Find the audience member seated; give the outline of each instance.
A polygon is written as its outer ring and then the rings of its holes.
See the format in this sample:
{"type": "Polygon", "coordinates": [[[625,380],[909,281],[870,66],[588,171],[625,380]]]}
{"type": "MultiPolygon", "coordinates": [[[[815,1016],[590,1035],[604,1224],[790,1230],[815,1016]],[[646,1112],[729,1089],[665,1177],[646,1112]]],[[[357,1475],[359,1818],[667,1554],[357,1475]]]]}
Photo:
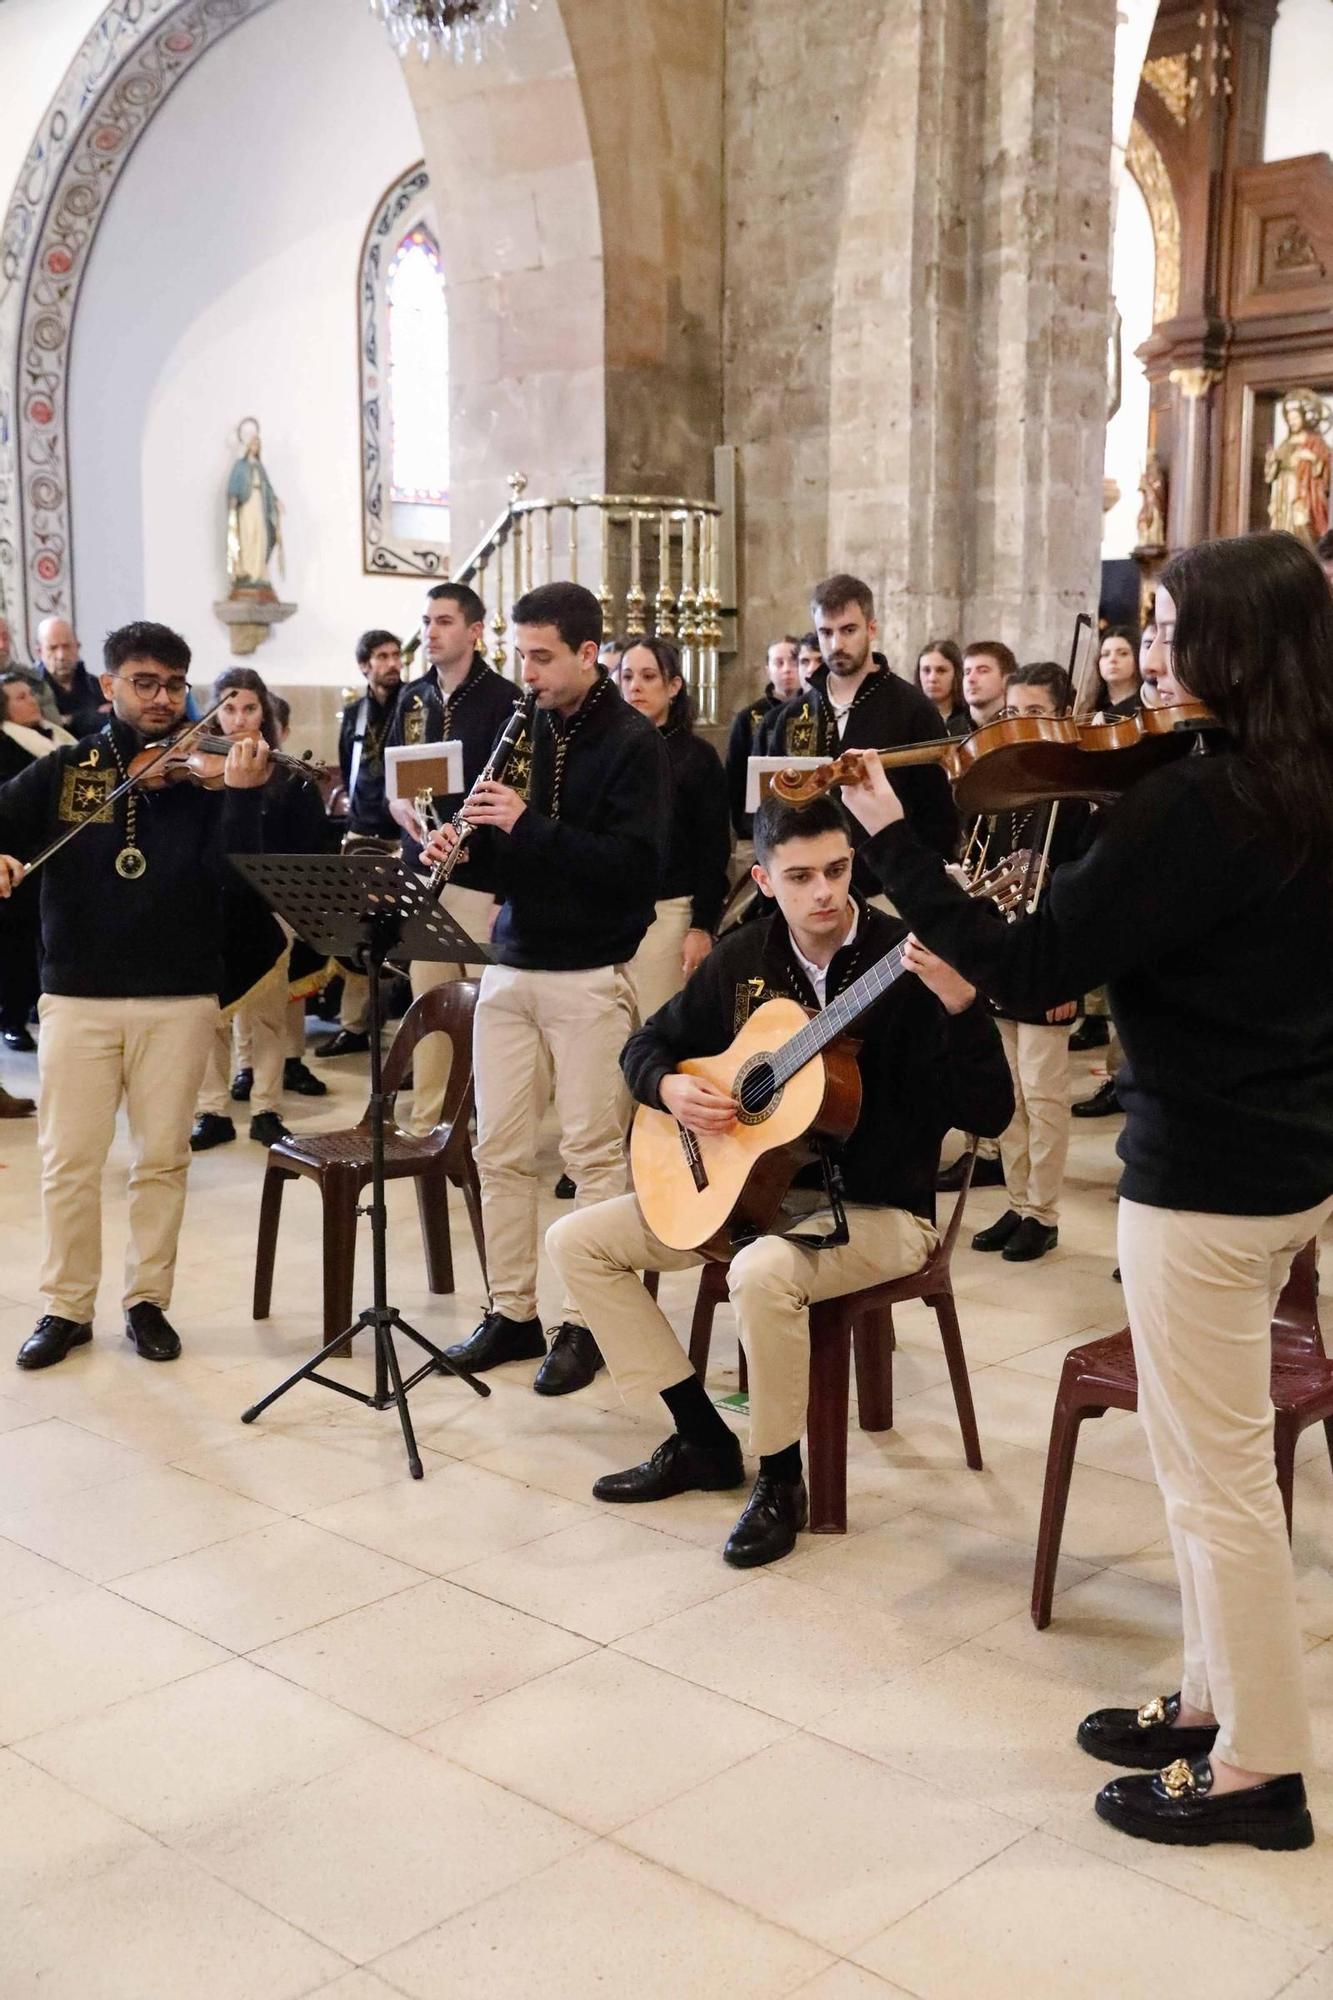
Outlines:
{"type": "MultiPolygon", "coordinates": [[[[1059,1200],[1067,1153],[1070,1073],[1068,1029],[1078,1010],[1073,999],[1037,1016],[995,1010],[1014,1087],[1015,1115],[998,1142],[1009,1207],[995,1223],[973,1235],[973,1248],[985,1252],[1001,1251],[1006,1261],[1034,1261],[1058,1243],[1059,1200]]],[[[1045,856],[1028,864],[1032,895],[1044,894],[1050,872],[1081,850],[1088,819],[1088,806],[1070,801],[998,814],[991,823],[990,861],[1017,855],[1045,856]]],[[[1007,681],[1005,713],[1021,716],[1054,717],[1067,712],[1071,701],[1068,674],[1054,661],[1021,666],[1007,681]]]]}
{"type": "Polygon", "coordinates": [[[752,755],[765,754],[760,745],[765,726],[800,687],[798,660],[800,641],[790,633],[767,647],[767,679],[762,696],[738,710],[732,720],[725,762],[725,769],[732,826],[738,839],[749,839],[752,819],[745,808],[748,761],[752,755]]]}
{"type": "Polygon", "coordinates": [[[918,657],[916,677],[919,687],[935,707],[948,735],[958,738],[968,735],[973,727],[963,695],[963,658],[957,644],[949,639],[934,639],[927,642],[918,657]]]}
{"type": "Polygon", "coordinates": [[[58,712],[58,718],[77,740],[99,730],[111,709],[102,693],[98,679],[89,673],[79,657],[78,642],[72,625],[62,618],[50,617],[42,620],[37,629],[39,660],[33,669],[43,681],[58,712]]]}
{"type": "MultiPolygon", "coordinates": [[[[38,962],[40,938],[39,882],[24,883],[0,904],[0,1038],[13,1052],[32,1052],[35,1047],[29,1024],[40,993],[38,962]]],[[[6,782],[38,759],[76,740],[69,730],[45,720],[29,677],[10,671],[0,685],[0,782],[6,782]]]]}

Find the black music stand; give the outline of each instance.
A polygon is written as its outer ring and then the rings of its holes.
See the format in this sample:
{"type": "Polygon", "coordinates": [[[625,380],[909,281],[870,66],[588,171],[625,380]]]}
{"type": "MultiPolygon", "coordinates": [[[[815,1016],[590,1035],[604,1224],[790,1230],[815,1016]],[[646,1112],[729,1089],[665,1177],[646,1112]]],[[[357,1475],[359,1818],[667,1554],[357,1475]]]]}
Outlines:
{"type": "Polygon", "coordinates": [[[407,1401],[409,1391],[428,1374],[448,1372],[462,1379],[482,1398],[491,1388],[454,1363],[388,1303],[384,1160],[385,1104],[382,1082],[380,975],[386,961],[397,959],[471,963],[490,963],[490,952],[470,939],[429,895],[421,878],[405,870],[395,856],[356,849],[344,855],[235,855],[232,862],[271,907],[317,952],[354,961],[369,977],[370,1109],[372,1152],[371,1204],[357,1213],[370,1216],[373,1248],[373,1301],[342,1334],[322,1348],[286,1380],[241,1415],[247,1425],[301,1380],[311,1380],[378,1411],[396,1404],[413,1479],[424,1476],[407,1401]],[[317,1373],[320,1365],[345,1349],[361,1331],[373,1332],[375,1344],[375,1387],[369,1394],[317,1373]],[[404,1381],[393,1339],[395,1329],[422,1348],[429,1358],[404,1381]]]}

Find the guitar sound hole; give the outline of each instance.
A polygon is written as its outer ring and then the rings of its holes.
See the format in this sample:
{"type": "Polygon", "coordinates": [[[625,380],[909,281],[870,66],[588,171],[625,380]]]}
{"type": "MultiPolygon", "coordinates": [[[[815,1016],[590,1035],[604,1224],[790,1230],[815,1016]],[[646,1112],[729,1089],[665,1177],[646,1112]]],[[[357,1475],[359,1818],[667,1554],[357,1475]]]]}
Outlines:
{"type": "Polygon", "coordinates": [[[740,1122],[750,1124],[761,1122],[773,1110],[781,1095],[781,1089],[776,1081],[771,1059],[763,1054],[750,1059],[737,1076],[734,1090],[740,1122]]]}

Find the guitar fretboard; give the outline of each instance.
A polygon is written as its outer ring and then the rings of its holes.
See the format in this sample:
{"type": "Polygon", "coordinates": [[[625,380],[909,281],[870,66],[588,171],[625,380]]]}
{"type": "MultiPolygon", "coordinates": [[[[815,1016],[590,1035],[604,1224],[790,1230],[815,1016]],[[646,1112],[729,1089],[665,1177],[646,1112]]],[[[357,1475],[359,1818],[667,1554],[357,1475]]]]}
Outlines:
{"type": "Polygon", "coordinates": [[[903,945],[899,944],[846,988],[803,1028],[782,1045],[773,1058],[773,1073],[776,1084],[784,1083],[840,1034],[844,1032],[886,991],[907,972],[903,945]]]}

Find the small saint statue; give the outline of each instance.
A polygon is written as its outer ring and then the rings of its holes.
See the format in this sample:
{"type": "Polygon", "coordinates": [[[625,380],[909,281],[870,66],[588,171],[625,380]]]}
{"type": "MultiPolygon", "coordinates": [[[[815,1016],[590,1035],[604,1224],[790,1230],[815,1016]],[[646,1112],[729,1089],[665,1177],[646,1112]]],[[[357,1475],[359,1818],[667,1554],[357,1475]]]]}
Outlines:
{"type": "Polygon", "coordinates": [[[1141,548],[1160,548],[1166,545],[1166,477],[1155,450],[1150,448],[1138,488],[1142,501],[1137,520],[1137,545],[1141,548]]]}
{"type": "Polygon", "coordinates": [[[262,462],[259,423],[253,416],[242,421],[236,432],[243,453],[232,465],[227,484],[228,516],[227,547],[227,573],[233,591],[274,596],[269,570],[274,557],[281,554],[281,506],[262,462]]]}
{"type": "Polygon", "coordinates": [[[1268,514],[1271,528],[1285,530],[1313,547],[1330,526],[1330,448],[1324,434],[1333,422],[1333,409],[1316,391],[1305,386],[1288,390],[1282,400],[1282,412],[1288,435],[1265,454],[1264,476],[1269,488],[1268,514]]]}

